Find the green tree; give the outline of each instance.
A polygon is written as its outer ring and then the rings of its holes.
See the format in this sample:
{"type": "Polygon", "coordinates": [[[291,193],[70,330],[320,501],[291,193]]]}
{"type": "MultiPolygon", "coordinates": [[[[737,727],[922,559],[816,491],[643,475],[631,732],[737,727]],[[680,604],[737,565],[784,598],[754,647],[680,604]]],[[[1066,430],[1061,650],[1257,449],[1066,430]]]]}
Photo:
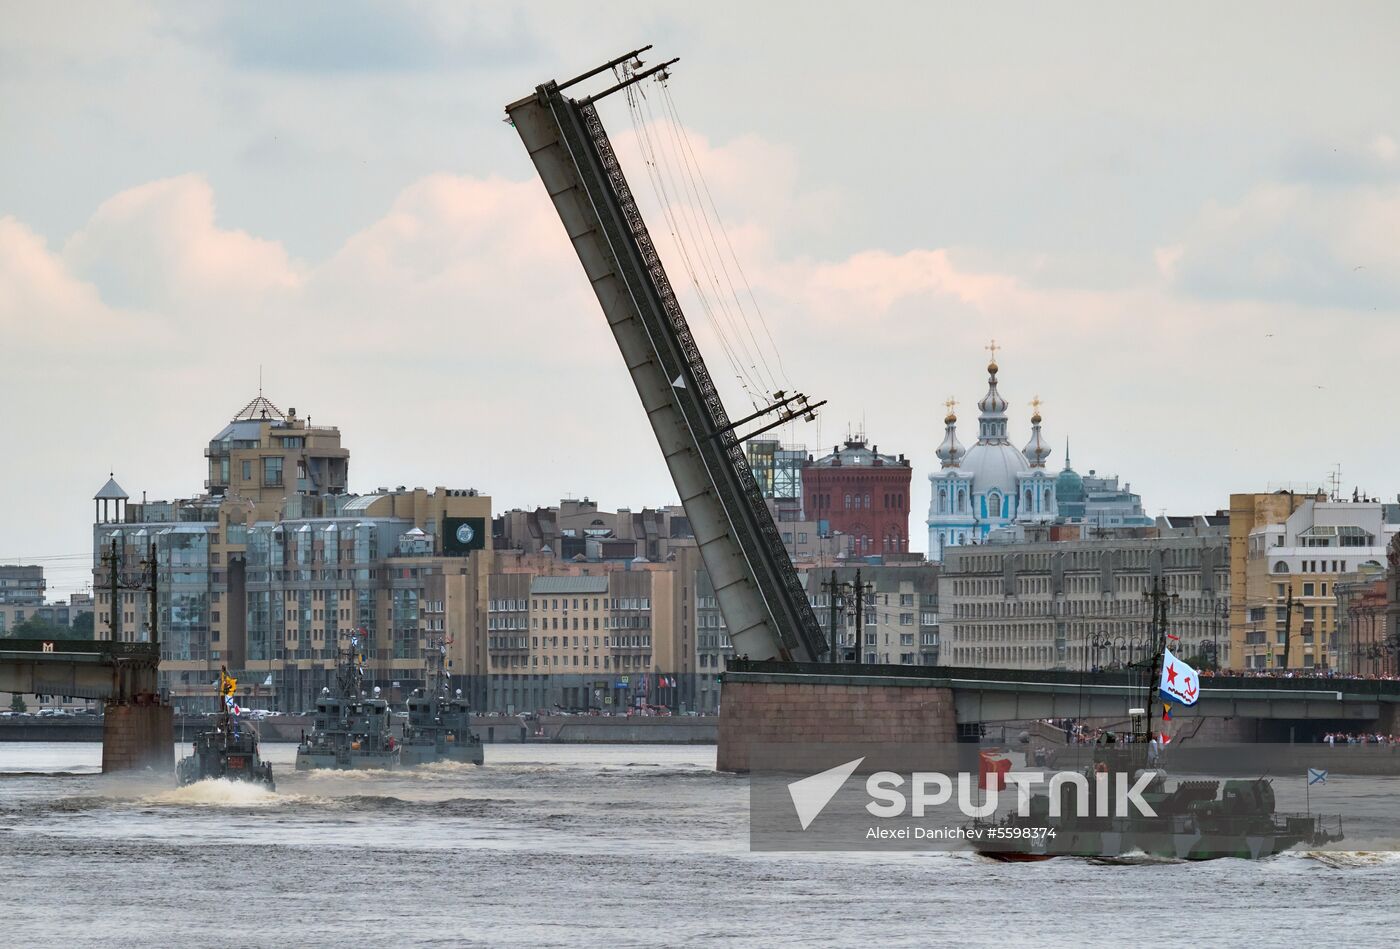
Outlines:
{"type": "Polygon", "coordinates": [[[87,635],[83,635],[75,628],[56,625],[38,616],[33,616],[15,625],[8,633],[9,638],[26,639],[58,640],[91,639],[90,620],[87,635]]]}
{"type": "Polygon", "coordinates": [[[28,707],[19,693],[13,693],[10,705],[10,710],[17,713],[25,713],[28,707]]]}
{"type": "Polygon", "coordinates": [[[72,630],[74,634],[72,638],[90,640],[94,639],[94,614],[90,612],[85,612],[78,615],[72,622],[72,630]]]}

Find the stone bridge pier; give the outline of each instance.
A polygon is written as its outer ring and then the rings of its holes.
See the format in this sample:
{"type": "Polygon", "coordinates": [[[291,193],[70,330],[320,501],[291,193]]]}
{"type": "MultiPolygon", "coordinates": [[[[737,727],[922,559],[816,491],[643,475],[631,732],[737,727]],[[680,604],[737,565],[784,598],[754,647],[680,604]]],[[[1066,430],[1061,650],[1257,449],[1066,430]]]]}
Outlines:
{"type": "MultiPolygon", "coordinates": [[[[102,772],[141,770],[171,771],[174,767],[173,712],[171,706],[155,701],[134,701],[123,703],[109,701],[104,706],[102,772]]],[[[138,700],[148,697],[136,696],[138,700]]]]}
{"type": "Polygon", "coordinates": [[[834,743],[858,745],[867,743],[948,744],[958,739],[953,690],[928,686],[914,680],[894,680],[854,675],[804,676],[802,682],[785,681],[789,676],[747,672],[725,675],[721,703],[716,770],[741,773],[751,770],[750,750],[757,745],[834,743]]]}

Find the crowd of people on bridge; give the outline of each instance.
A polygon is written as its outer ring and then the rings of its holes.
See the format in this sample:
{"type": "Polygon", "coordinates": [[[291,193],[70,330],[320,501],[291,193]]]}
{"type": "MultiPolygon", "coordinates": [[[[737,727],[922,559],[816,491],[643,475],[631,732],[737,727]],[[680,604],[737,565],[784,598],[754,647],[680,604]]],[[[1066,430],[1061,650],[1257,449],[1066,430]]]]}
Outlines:
{"type": "Polygon", "coordinates": [[[1274,669],[1218,670],[1203,669],[1200,674],[1203,679],[1218,676],[1224,676],[1240,678],[1311,678],[1386,681],[1400,681],[1400,674],[1352,673],[1344,673],[1331,668],[1315,667],[1301,670],[1289,669],[1274,669]]]}
{"type": "Polygon", "coordinates": [[[1400,747],[1400,735],[1362,732],[1358,733],[1329,732],[1319,737],[1319,742],[1324,743],[1331,747],[1338,745],[1379,745],[1394,747],[1400,747]]]}

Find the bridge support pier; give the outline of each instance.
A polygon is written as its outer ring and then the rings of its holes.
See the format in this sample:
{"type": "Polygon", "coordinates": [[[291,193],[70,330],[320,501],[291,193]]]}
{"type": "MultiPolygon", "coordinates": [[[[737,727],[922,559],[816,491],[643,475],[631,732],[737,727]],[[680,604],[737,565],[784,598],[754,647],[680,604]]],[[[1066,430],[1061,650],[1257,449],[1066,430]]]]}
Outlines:
{"type": "Polygon", "coordinates": [[[763,671],[725,671],[723,682],[716,768],[720,771],[746,773],[761,762],[750,761],[753,745],[793,745],[831,743],[844,745],[885,744],[950,745],[958,740],[953,691],[910,679],[894,679],[836,672],[841,666],[824,666],[819,674],[794,675],[763,671]]]}
{"type": "Polygon", "coordinates": [[[103,729],[103,773],[148,769],[165,772],[172,770],[174,765],[173,710],[169,705],[161,704],[153,696],[137,696],[150,701],[125,703],[109,702],[105,705],[103,729]]]}

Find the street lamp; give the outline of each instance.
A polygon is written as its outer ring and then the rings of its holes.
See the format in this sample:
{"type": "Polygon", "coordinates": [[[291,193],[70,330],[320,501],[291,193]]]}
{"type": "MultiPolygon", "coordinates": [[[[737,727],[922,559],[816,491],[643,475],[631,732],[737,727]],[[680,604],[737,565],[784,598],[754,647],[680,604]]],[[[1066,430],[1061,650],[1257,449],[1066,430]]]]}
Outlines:
{"type": "Polygon", "coordinates": [[[1090,652],[1089,658],[1091,671],[1099,671],[1099,659],[1100,653],[1106,650],[1112,645],[1112,641],[1101,627],[1098,631],[1091,630],[1088,635],[1088,645],[1090,652]]]}

